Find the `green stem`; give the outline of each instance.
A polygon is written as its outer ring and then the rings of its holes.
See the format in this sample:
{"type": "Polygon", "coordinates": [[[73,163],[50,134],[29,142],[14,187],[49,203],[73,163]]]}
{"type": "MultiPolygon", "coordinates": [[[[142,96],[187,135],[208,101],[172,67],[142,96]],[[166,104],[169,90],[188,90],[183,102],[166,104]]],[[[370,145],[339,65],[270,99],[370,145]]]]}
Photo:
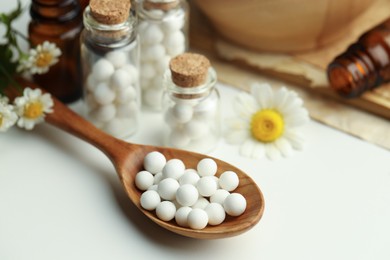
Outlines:
{"type": "Polygon", "coordinates": [[[9,74],[5,68],[3,67],[1,63],[0,64],[0,72],[1,70],[2,74],[4,74],[11,84],[11,85],[15,86],[17,90],[21,93],[23,92],[23,87],[11,76],[9,74]]]}

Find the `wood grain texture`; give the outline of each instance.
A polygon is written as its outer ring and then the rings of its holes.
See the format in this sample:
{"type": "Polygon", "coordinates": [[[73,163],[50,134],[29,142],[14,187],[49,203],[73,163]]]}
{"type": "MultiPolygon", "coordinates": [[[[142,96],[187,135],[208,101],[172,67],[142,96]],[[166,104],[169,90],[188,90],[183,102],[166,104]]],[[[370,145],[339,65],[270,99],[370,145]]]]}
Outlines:
{"type": "MultiPolygon", "coordinates": [[[[234,166],[218,159],[214,158],[218,166],[217,177],[223,172],[229,170],[235,171],[239,177],[240,183],[239,187],[234,191],[242,194],[247,199],[247,207],[244,213],[238,217],[227,217],[223,223],[217,226],[208,226],[201,230],[195,230],[178,226],[174,221],[166,222],[158,219],[155,213],[143,209],[140,204],[140,197],[142,192],[135,187],[135,177],[137,173],[143,169],[143,160],[146,154],[153,151],[158,151],[164,154],[167,159],[177,158],[182,160],[187,168],[196,168],[197,163],[202,159],[206,157],[212,158],[212,157],[201,154],[170,148],[136,144],[129,143],[115,138],[103,132],[81,117],[59,101],[54,98],[54,112],[47,115],[46,121],[51,124],[75,136],[80,138],[96,147],[106,154],[112,162],[123,185],[131,201],[150,219],[162,227],[173,232],[181,235],[198,239],[214,239],[235,236],[247,231],[257,224],[261,218],[264,210],[264,199],[261,191],[254,181],[242,171],[234,166]]],[[[38,87],[30,82],[28,85],[32,87],[38,87]]]]}

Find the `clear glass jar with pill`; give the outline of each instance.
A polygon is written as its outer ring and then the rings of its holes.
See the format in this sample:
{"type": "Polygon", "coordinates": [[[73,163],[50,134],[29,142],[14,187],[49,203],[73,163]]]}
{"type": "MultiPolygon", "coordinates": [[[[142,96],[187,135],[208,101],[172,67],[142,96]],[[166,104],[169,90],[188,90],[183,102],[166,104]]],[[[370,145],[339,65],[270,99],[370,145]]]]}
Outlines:
{"type": "Polygon", "coordinates": [[[186,1],[180,0],[137,0],[137,12],[139,19],[138,33],[139,33],[141,45],[141,66],[140,81],[142,92],[143,106],[156,111],[161,111],[163,90],[162,79],[171,58],[186,51],[189,47],[188,32],[188,5],[186,1]]]}
{"type": "MultiPolygon", "coordinates": [[[[97,15],[99,10],[95,11],[91,9],[96,1],[91,0],[90,4],[84,11],[84,29],[81,36],[81,46],[82,64],[84,84],[84,95],[85,111],[87,119],[106,132],[118,138],[126,139],[136,131],[138,125],[141,103],[139,80],[139,50],[138,37],[136,33],[137,19],[134,10],[130,9],[129,12],[121,12],[126,13],[126,17],[122,17],[123,22],[118,17],[102,16],[97,15]]],[[[109,12],[105,11],[110,15],[115,15],[116,11],[109,12]]],[[[101,6],[97,5],[97,9],[101,6]]]]}
{"type": "Polygon", "coordinates": [[[181,149],[203,153],[207,153],[213,150],[217,145],[221,135],[220,95],[216,88],[217,76],[214,69],[210,67],[207,74],[206,81],[201,85],[189,87],[183,87],[179,86],[172,81],[171,71],[167,70],[164,76],[164,82],[165,90],[163,100],[163,114],[165,123],[164,136],[164,145],[181,149]]]}

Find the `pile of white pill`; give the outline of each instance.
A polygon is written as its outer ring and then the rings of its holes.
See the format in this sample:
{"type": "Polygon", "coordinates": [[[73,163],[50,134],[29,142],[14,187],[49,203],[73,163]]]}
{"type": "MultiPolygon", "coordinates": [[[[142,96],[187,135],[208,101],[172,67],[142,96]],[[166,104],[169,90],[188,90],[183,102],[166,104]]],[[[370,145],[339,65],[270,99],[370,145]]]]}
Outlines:
{"type": "Polygon", "coordinates": [[[137,173],[135,180],[135,186],[143,192],[140,199],[140,203],[143,208],[151,211],[155,210],[157,217],[165,221],[170,221],[174,219],[178,225],[195,229],[202,229],[209,225],[219,225],[225,220],[226,214],[232,216],[239,216],[246,210],[246,200],[241,194],[233,192],[239,186],[239,179],[236,173],[232,171],[225,171],[218,177],[215,175],[217,171],[217,165],[215,161],[209,158],[202,159],[197,165],[197,169],[186,169],[184,163],[178,159],[172,159],[167,162],[164,155],[156,151],[147,154],[144,160],[144,170],[137,173]]]}
{"type": "Polygon", "coordinates": [[[217,144],[220,135],[219,106],[217,95],[213,96],[209,96],[205,99],[201,100],[179,100],[172,106],[166,110],[164,116],[168,129],[167,128],[168,133],[166,137],[166,145],[177,148],[195,151],[203,153],[208,152],[217,144]]]}
{"type": "Polygon", "coordinates": [[[140,107],[139,101],[138,76],[138,71],[136,67],[129,62],[127,53],[120,51],[113,51],[108,53],[103,57],[98,59],[91,69],[89,74],[86,79],[85,101],[87,108],[87,118],[91,120],[96,126],[117,137],[124,137],[134,132],[137,125],[137,119],[140,107]]]}
{"type": "Polygon", "coordinates": [[[163,76],[168,67],[170,59],[175,56],[184,52],[187,46],[186,37],[183,31],[183,28],[185,24],[185,17],[184,13],[177,14],[177,12],[173,11],[152,10],[144,12],[154,12],[148,15],[163,18],[158,20],[156,19],[142,20],[139,25],[138,28],[141,44],[141,69],[140,80],[142,91],[144,104],[149,107],[160,109],[162,104],[163,87],[162,84],[163,76]],[[176,12],[171,14],[170,12],[176,12]]]}

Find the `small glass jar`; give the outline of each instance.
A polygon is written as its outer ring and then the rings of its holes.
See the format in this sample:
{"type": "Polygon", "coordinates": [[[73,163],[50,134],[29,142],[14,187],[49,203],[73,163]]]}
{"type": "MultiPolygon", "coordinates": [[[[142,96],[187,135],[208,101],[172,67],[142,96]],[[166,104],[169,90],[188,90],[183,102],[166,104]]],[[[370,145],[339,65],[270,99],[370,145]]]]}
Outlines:
{"type": "Polygon", "coordinates": [[[217,81],[217,74],[211,66],[207,71],[206,79],[201,85],[186,87],[180,86],[174,83],[172,79],[172,72],[169,70],[165,73],[164,80],[165,91],[163,101],[163,111],[165,124],[164,137],[164,145],[177,148],[203,153],[207,153],[213,150],[216,146],[221,136],[220,103],[220,98],[219,93],[215,86],[217,81]]]}
{"type": "Polygon", "coordinates": [[[157,111],[161,111],[162,105],[162,99],[163,91],[162,80],[171,58],[188,50],[189,45],[188,34],[188,5],[186,1],[180,0],[138,0],[137,5],[137,12],[139,19],[138,33],[139,33],[141,45],[141,64],[140,83],[142,91],[143,105],[157,111]]]}
{"type": "MultiPolygon", "coordinates": [[[[98,21],[91,10],[91,5],[94,2],[91,0],[91,4],[85,10],[84,15],[84,29],[81,36],[81,45],[82,63],[84,83],[84,101],[86,109],[86,117],[98,127],[110,134],[116,137],[125,139],[134,133],[138,126],[141,102],[140,101],[139,72],[139,52],[138,37],[136,33],[137,18],[133,10],[121,12],[128,15],[123,22],[112,24],[108,24],[100,20],[98,21]]],[[[115,17],[108,17],[107,21],[113,21],[115,17]]]]}

